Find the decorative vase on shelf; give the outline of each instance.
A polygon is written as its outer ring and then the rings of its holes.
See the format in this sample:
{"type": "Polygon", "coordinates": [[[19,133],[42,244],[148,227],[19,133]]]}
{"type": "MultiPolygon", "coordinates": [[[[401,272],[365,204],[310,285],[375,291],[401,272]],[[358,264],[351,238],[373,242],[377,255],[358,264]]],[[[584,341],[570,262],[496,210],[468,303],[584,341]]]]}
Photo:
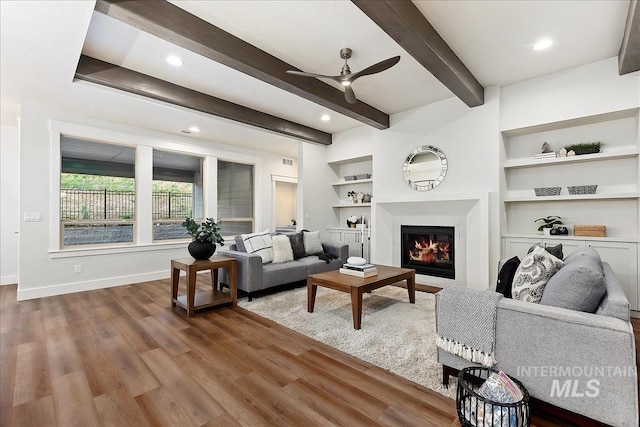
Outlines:
{"type": "Polygon", "coordinates": [[[207,260],[214,254],[216,249],[216,245],[210,242],[202,242],[198,240],[193,240],[188,246],[188,250],[191,256],[196,260],[207,260]]]}
{"type": "Polygon", "coordinates": [[[543,228],[543,234],[546,235],[550,235],[550,233],[552,229],[550,228],[543,228]]]}

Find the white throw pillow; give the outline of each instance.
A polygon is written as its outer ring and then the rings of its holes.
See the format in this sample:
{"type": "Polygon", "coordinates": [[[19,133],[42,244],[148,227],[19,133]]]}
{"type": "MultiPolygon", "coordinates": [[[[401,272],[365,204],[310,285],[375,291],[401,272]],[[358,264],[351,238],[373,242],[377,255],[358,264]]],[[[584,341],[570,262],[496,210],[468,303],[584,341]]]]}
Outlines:
{"type": "Polygon", "coordinates": [[[320,231],[315,231],[311,232],[303,231],[303,238],[305,250],[306,255],[313,255],[322,254],[324,251],[320,237],[320,231]]]}
{"type": "Polygon", "coordinates": [[[514,277],[512,285],[512,298],[528,302],[539,303],[542,297],[545,286],[549,279],[559,270],[564,266],[564,262],[549,253],[543,247],[536,247],[533,251],[525,256],[516,271],[514,277]]]}
{"type": "Polygon", "coordinates": [[[247,253],[261,255],[263,263],[265,263],[273,261],[273,255],[274,255],[272,239],[268,229],[263,232],[248,234],[240,234],[247,253]]]}
{"type": "Polygon", "coordinates": [[[286,235],[277,235],[272,237],[274,254],[273,259],[273,263],[282,263],[294,260],[293,251],[291,245],[290,238],[286,235]]]}

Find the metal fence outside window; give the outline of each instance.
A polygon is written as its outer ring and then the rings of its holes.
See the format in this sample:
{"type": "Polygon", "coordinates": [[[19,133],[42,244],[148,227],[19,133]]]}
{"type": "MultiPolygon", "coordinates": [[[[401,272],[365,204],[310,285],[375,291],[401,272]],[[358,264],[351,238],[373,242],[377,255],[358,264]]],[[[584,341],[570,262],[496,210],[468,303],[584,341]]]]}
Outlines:
{"type": "MultiPolygon", "coordinates": [[[[62,189],[61,194],[61,220],[66,221],[91,220],[122,220],[133,219],[135,215],[135,193],[130,191],[62,189]]],[[[153,192],[152,199],[153,219],[182,219],[192,216],[193,208],[193,196],[189,193],[153,192]]]]}

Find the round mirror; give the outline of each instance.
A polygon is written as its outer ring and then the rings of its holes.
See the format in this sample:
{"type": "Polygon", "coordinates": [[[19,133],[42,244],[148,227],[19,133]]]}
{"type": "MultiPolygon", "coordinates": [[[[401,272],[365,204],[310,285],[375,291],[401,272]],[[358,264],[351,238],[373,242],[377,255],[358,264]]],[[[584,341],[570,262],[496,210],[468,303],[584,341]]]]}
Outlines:
{"type": "Polygon", "coordinates": [[[445,154],[437,148],[432,146],[420,146],[410,152],[405,161],[403,171],[405,179],[409,186],[417,190],[422,191],[430,190],[439,185],[446,175],[448,164],[445,154]]]}

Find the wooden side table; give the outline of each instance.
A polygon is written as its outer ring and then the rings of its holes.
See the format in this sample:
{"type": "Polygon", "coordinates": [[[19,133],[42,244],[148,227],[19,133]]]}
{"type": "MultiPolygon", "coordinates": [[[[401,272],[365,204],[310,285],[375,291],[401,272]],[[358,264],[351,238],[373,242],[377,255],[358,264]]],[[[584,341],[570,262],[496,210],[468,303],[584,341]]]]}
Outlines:
{"type": "Polygon", "coordinates": [[[237,263],[236,259],[230,257],[213,255],[209,260],[179,259],[171,260],[172,294],[172,307],[178,305],[186,309],[187,317],[192,317],[195,310],[231,302],[234,307],[237,303],[237,263]],[[211,292],[195,292],[196,284],[196,273],[203,270],[211,270],[211,282],[212,288],[211,292]],[[229,275],[229,284],[230,294],[218,290],[218,268],[227,268],[229,275]],[[180,275],[180,270],[186,271],[187,291],[186,295],[178,296],[178,290],[180,275]]]}

